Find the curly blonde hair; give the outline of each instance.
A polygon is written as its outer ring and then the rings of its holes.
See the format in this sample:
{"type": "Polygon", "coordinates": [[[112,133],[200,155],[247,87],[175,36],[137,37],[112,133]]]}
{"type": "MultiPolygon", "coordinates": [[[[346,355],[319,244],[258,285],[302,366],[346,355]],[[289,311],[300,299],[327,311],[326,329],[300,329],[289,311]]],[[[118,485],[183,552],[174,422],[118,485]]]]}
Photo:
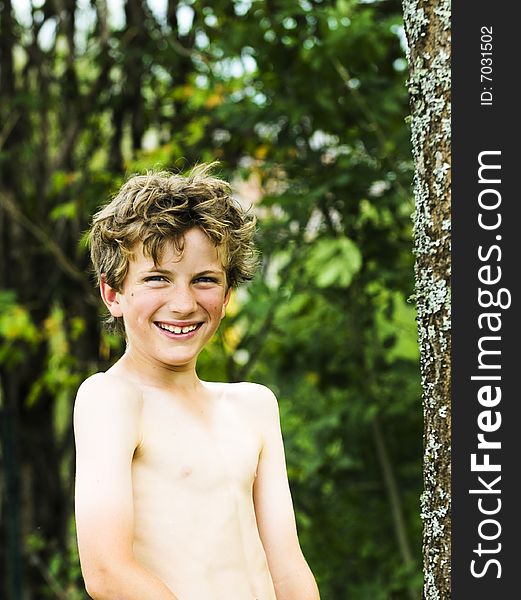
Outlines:
{"type": "MultiPolygon", "coordinates": [[[[186,176],[163,171],[147,173],[130,177],[112,200],[94,215],[91,228],[88,235],[92,262],[99,285],[102,278],[116,291],[121,291],[136,244],[141,241],[144,253],[156,263],[160,261],[166,240],[172,241],[177,251],[183,252],[183,233],[194,227],[200,227],[220,250],[228,287],[237,287],[240,283],[252,279],[258,262],[257,254],[253,241],[255,230],[255,217],[245,210],[232,198],[230,184],[210,174],[216,163],[196,165],[186,176]]],[[[115,318],[109,317],[106,324],[117,325],[115,318]]]]}

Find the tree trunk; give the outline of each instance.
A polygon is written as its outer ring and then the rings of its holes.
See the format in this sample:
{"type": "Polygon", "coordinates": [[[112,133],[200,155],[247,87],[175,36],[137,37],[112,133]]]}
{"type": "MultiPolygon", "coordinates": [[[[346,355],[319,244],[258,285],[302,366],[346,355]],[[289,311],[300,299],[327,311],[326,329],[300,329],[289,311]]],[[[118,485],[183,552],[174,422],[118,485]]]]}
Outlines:
{"type": "Polygon", "coordinates": [[[415,163],[414,191],[416,203],[414,220],[416,293],[425,425],[424,430],[424,489],[422,500],[424,574],[424,599],[429,600],[450,598],[451,590],[450,570],[451,530],[451,436],[450,365],[451,340],[450,333],[450,183],[451,179],[450,156],[450,0],[403,0],[405,28],[409,45],[408,56],[410,72],[409,85],[412,118],[411,123],[413,152],[415,163]]]}

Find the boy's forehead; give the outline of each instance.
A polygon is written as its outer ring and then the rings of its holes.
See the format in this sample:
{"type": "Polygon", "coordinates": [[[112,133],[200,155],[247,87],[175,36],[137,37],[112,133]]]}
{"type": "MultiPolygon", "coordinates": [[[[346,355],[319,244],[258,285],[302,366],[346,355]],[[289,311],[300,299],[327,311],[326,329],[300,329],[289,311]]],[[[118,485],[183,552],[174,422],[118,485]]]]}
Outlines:
{"type": "Polygon", "coordinates": [[[139,241],[132,247],[130,260],[140,266],[147,267],[161,266],[170,263],[178,263],[182,261],[198,262],[211,264],[215,267],[224,268],[224,259],[225,253],[222,246],[216,246],[206,233],[199,228],[192,228],[177,238],[166,238],[160,246],[156,262],[143,242],[139,241]]]}

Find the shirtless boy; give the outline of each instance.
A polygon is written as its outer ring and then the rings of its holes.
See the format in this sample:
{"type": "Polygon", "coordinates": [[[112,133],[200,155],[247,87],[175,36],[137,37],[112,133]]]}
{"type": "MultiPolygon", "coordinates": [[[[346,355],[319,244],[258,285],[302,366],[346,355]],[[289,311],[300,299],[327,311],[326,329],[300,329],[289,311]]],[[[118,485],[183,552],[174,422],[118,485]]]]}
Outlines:
{"type": "Polygon", "coordinates": [[[120,600],[319,600],[318,588],[299,546],[287,475],[276,398],[265,386],[247,383],[226,384],[203,382],[196,374],[196,359],[221,322],[233,287],[252,277],[255,257],[252,245],[254,223],[231,198],[228,184],[210,175],[207,167],[197,167],[186,177],[161,173],[130,178],[116,197],[95,216],[90,234],[91,254],[102,296],[113,324],[122,328],[127,342],[125,354],[105,373],[94,374],[81,385],[77,396],[74,418],[76,449],[76,523],[82,571],[89,595],[95,599],[120,600]]]}

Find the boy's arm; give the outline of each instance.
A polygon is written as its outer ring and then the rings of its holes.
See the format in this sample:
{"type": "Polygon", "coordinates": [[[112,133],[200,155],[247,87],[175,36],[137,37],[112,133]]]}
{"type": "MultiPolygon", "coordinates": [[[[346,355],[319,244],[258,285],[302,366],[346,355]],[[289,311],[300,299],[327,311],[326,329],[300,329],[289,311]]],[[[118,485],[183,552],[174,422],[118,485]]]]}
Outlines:
{"type": "Polygon", "coordinates": [[[153,574],[136,561],[133,554],[133,502],[131,472],[132,457],[140,442],[140,417],[142,400],[138,391],[130,384],[109,375],[99,374],[88,379],[79,389],[74,410],[74,425],[76,449],[76,467],[75,512],[79,550],[82,572],[89,595],[94,599],[121,600],[142,600],[147,597],[156,600],[177,600],[175,595],[153,574]]]}
{"type": "Polygon", "coordinates": [[[276,593],[277,600],[319,600],[319,592],[313,575],[302,553],[298,539],[295,518],[287,475],[277,402],[275,396],[266,388],[261,387],[259,392],[261,396],[259,404],[264,431],[264,442],[260,457],[254,488],[254,503],[259,532],[266,554],[276,593]]]}

